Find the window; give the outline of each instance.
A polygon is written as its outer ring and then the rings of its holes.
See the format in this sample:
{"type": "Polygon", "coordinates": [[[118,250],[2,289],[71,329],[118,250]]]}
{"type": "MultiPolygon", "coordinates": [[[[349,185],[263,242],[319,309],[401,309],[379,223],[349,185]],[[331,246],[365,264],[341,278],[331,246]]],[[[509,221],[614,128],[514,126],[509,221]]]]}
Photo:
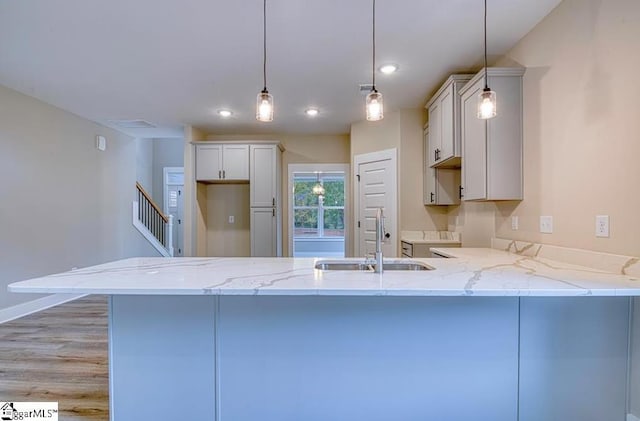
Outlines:
{"type": "Polygon", "coordinates": [[[344,200],[345,196],[344,175],[335,175],[328,174],[319,176],[309,175],[296,175],[294,179],[294,202],[293,206],[294,216],[294,237],[299,238],[344,238],[344,200]],[[313,188],[318,182],[325,188],[325,194],[320,196],[313,193],[313,188]]]}

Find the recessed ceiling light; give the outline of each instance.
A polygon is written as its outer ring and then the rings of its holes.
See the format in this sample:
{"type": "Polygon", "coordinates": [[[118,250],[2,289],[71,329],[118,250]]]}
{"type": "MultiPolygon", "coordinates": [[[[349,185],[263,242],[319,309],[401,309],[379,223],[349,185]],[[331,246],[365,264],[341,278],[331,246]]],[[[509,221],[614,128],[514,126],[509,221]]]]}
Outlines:
{"type": "Polygon", "coordinates": [[[384,74],[391,74],[397,71],[398,70],[398,66],[394,64],[388,64],[380,67],[379,70],[381,72],[384,74]]]}
{"type": "Polygon", "coordinates": [[[309,109],[305,110],[305,114],[310,117],[314,117],[318,115],[319,114],[319,110],[316,108],[307,108],[309,109]]]}
{"type": "Polygon", "coordinates": [[[226,109],[222,109],[217,111],[218,115],[224,118],[228,118],[229,117],[233,114],[232,111],[226,109]]]}

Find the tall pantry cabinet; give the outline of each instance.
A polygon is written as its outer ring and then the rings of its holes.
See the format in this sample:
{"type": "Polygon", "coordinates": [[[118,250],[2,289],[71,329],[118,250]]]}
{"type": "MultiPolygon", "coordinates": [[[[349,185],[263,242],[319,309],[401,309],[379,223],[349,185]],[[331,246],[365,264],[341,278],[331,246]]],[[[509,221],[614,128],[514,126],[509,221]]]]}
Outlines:
{"type": "Polygon", "coordinates": [[[251,239],[251,256],[260,257],[274,257],[282,255],[282,237],[280,197],[281,175],[281,154],[277,145],[250,145],[250,209],[251,239]]]}

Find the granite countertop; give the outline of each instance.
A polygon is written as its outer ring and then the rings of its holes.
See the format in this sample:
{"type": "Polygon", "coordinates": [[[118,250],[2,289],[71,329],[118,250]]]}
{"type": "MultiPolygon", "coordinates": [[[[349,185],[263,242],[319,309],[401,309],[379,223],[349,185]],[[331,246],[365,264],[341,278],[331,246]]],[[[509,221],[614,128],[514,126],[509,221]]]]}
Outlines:
{"type": "Polygon", "coordinates": [[[352,271],[322,271],[314,269],[315,258],[133,258],[15,283],[8,286],[11,292],[52,293],[182,295],[332,295],[355,296],[640,296],[640,280],[636,277],[604,271],[534,256],[529,256],[489,248],[435,248],[438,253],[452,257],[451,259],[433,258],[405,259],[423,262],[436,269],[428,271],[387,271],[382,274],[352,271]]]}
{"type": "Polygon", "coordinates": [[[401,241],[412,244],[433,244],[437,245],[440,244],[444,245],[449,244],[461,245],[461,240],[460,233],[447,231],[401,231],[401,241]]]}

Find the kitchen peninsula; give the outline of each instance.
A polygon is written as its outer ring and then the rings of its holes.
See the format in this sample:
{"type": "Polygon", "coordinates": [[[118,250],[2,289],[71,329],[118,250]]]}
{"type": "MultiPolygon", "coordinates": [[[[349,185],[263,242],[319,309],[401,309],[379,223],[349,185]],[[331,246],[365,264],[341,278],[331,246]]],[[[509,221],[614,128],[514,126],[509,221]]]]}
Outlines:
{"type": "Polygon", "coordinates": [[[11,292],[110,294],[110,381],[111,419],[121,421],[139,419],[141,412],[149,419],[169,419],[171,413],[192,420],[452,420],[533,421],[557,419],[623,420],[626,415],[631,330],[640,328],[630,324],[631,296],[640,296],[637,261],[622,262],[618,274],[548,259],[539,248],[514,246],[515,253],[493,249],[438,249],[451,259],[413,259],[434,268],[426,271],[387,271],[382,274],[359,271],[322,271],[314,268],[317,259],[267,258],[138,258],[125,260],[11,284],[11,292]]]}

